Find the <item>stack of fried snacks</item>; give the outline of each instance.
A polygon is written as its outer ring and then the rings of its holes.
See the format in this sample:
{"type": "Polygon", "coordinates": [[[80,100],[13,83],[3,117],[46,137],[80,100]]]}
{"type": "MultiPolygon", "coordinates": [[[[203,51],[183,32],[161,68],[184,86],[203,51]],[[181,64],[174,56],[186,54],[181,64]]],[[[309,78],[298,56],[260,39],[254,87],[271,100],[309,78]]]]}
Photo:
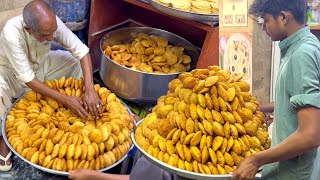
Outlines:
{"type": "MultiPolygon", "coordinates": [[[[82,168],[86,169],[99,170],[110,166],[122,158],[130,148],[131,144],[130,133],[133,127],[133,120],[118,98],[106,88],[95,85],[94,88],[102,100],[105,109],[101,118],[95,121],[91,116],[88,120],[81,119],[72,113],[72,112],[56,101],[31,90],[13,106],[8,115],[6,121],[6,131],[9,143],[17,152],[29,161],[40,166],[51,169],[65,172],[82,168]]],[[[45,82],[49,87],[57,90],[66,95],[81,97],[84,90],[83,79],[78,80],[71,77],[67,79],[63,77],[58,80],[46,80],[45,82]]]]}
{"type": "Polygon", "coordinates": [[[251,85],[241,80],[242,76],[232,76],[229,71],[223,70],[216,66],[211,66],[206,69],[197,69],[190,72],[180,74],[178,78],[170,82],[168,94],[159,98],[156,105],[153,110],[138,127],[135,132],[135,139],[138,145],[142,148],[149,154],[168,165],[192,172],[206,174],[227,174],[234,171],[237,165],[246,157],[250,156],[255,153],[269,148],[271,141],[266,130],[266,126],[263,113],[259,111],[259,104],[256,99],[249,93],[251,85]]]}
{"type": "Polygon", "coordinates": [[[143,33],[139,33],[137,38],[130,44],[122,44],[110,46],[107,46],[104,52],[106,56],[110,58],[115,62],[120,65],[128,67],[132,69],[150,73],[159,73],[157,74],[172,73],[183,72],[189,70],[190,68],[191,59],[189,55],[184,54],[184,48],[182,47],[173,46],[168,44],[168,39],[152,35],[149,36],[143,33]]]}

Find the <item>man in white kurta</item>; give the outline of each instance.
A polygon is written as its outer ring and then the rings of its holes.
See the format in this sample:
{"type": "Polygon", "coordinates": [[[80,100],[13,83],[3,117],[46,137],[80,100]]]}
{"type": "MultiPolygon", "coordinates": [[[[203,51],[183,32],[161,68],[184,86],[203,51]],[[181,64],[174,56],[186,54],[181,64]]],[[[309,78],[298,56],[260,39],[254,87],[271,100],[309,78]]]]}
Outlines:
{"type": "MultiPolygon", "coordinates": [[[[9,20],[4,27],[0,35],[0,116],[2,117],[12,103],[12,99],[19,97],[28,87],[46,96],[54,99],[63,104],[76,114],[83,118],[88,118],[88,111],[93,115],[97,117],[101,111],[100,107],[101,101],[95,92],[93,86],[91,59],[89,53],[89,48],[79,40],[77,36],[70,31],[59,18],[55,15],[46,2],[38,0],[33,0],[24,9],[23,15],[15,17],[9,20]],[[82,100],[75,97],[69,97],[49,88],[42,83],[46,79],[58,79],[62,76],[73,77],[78,79],[83,76],[85,89],[84,95],[82,100]],[[67,51],[50,51],[51,43],[53,39],[62,45],[67,51]]],[[[0,137],[0,155],[5,158],[7,154],[2,151],[7,148],[3,141],[3,137],[0,137]]],[[[8,170],[12,167],[4,167],[3,161],[0,161],[0,170],[8,170]]]]}
{"type": "Polygon", "coordinates": [[[0,111],[1,117],[11,103],[12,98],[16,98],[24,92],[24,88],[28,88],[25,84],[35,78],[42,82],[46,79],[58,79],[62,76],[80,78],[82,74],[81,68],[79,60],[89,52],[89,48],[79,40],[77,36],[70,31],[57,16],[58,29],[54,34],[54,39],[69,51],[50,51],[51,43],[40,43],[32,36],[24,30],[25,23],[24,23],[22,15],[20,15],[9,20],[6,24],[1,33],[0,38],[0,97],[1,95],[0,111]]]}

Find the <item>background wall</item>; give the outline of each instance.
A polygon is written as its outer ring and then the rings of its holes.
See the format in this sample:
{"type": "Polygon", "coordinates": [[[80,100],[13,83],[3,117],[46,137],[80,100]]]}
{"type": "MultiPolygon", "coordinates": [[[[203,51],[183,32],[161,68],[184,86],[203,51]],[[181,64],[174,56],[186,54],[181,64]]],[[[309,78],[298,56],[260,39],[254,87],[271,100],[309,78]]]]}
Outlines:
{"type": "Polygon", "coordinates": [[[15,9],[24,7],[27,3],[31,1],[32,0],[0,0],[0,12],[11,10],[14,10],[15,9]]]}
{"type": "MultiPolygon", "coordinates": [[[[222,48],[223,42],[222,44],[221,37],[226,37],[226,33],[230,37],[231,35],[239,33],[247,37],[251,45],[252,49],[249,53],[253,61],[249,60],[250,64],[250,78],[246,81],[251,84],[252,90],[252,94],[257,98],[260,103],[266,103],[270,102],[271,73],[272,51],[272,42],[270,38],[262,28],[262,24],[258,23],[258,18],[248,14],[248,25],[243,27],[231,26],[223,26],[223,14],[220,10],[220,27],[219,25],[220,47],[219,51],[220,53],[220,66],[224,68],[227,60],[226,56],[222,56],[226,48],[222,48]]],[[[219,7],[221,11],[224,6],[229,6],[236,2],[240,2],[237,0],[230,0],[226,1],[219,1],[219,7]]],[[[248,9],[254,0],[247,0],[247,7],[248,9]]],[[[235,8],[234,12],[239,13],[235,8]]],[[[244,0],[240,1],[245,2],[244,0]]]]}
{"type": "Polygon", "coordinates": [[[272,51],[272,43],[271,39],[262,28],[262,25],[260,24],[255,20],[254,19],[253,26],[253,50],[252,54],[253,56],[252,65],[253,69],[252,72],[253,76],[252,79],[252,83],[253,95],[258,98],[259,103],[265,103],[270,102],[271,71],[272,51]]]}
{"type": "Polygon", "coordinates": [[[27,3],[31,1],[32,0],[0,0],[0,30],[2,29],[6,21],[12,17],[17,15],[21,13],[23,8],[27,3]]]}

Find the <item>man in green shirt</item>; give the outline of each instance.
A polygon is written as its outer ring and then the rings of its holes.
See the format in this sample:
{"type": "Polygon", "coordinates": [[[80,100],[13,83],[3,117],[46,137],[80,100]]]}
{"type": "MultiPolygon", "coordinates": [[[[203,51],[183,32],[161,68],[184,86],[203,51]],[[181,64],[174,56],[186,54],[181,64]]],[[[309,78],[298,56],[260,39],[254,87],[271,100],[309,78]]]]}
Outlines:
{"type": "Polygon", "coordinates": [[[305,9],[306,5],[304,0],[255,0],[249,10],[250,14],[261,16],[264,20],[264,28],[273,41],[280,41],[281,59],[276,88],[276,96],[274,106],[275,118],[272,139],[272,147],[268,150],[257,153],[250,157],[243,160],[233,174],[232,179],[253,179],[259,167],[263,166],[262,179],[295,180],[309,180],[313,169],[313,165],[316,155],[316,150],[320,143],[320,44],[318,40],[310,31],[309,27],[305,27],[305,9]]]}

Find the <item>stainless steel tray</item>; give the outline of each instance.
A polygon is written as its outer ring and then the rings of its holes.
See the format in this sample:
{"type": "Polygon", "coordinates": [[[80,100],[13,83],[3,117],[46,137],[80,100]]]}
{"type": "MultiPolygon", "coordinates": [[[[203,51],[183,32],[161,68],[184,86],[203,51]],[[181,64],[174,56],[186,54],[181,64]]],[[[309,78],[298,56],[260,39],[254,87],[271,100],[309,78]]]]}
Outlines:
{"type": "MultiPolygon", "coordinates": [[[[8,140],[5,128],[6,126],[6,118],[8,114],[12,108],[24,95],[23,95],[15,101],[9,108],[2,118],[2,130],[1,128],[3,138],[5,141],[5,142],[12,152],[17,156],[32,166],[40,170],[53,174],[67,176],[70,174],[67,172],[60,171],[54,170],[47,168],[41,166],[33,163],[28,160],[22,156],[17,152],[15,150],[10,144],[8,141],[8,140]]],[[[119,164],[126,159],[128,155],[126,154],[125,156],[112,165],[110,166],[99,170],[99,172],[107,171],[107,170],[111,169],[119,164]]],[[[122,102],[126,108],[129,114],[132,115],[132,113],[130,109],[122,102]]],[[[134,146],[134,144],[133,143],[128,151],[129,152],[134,146]]],[[[135,125],[135,120],[134,123],[135,125]]]]}
{"type": "MultiPolygon", "coordinates": [[[[131,138],[134,144],[139,150],[147,160],[148,160],[155,165],[169,172],[177,175],[183,178],[189,179],[204,180],[210,180],[208,179],[215,180],[228,180],[230,179],[232,175],[231,174],[223,175],[209,175],[197,173],[192,172],[176,168],[165,163],[157,159],[150,155],[145,151],[136,143],[134,134],[136,127],[131,133],[131,138]]],[[[255,179],[259,179],[261,178],[261,174],[257,174],[255,178],[255,179]]],[[[142,120],[137,123],[137,127],[144,121],[142,120]]]]}
{"type": "Polygon", "coordinates": [[[155,2],[152,0],[148,0],[149,4],[158,10],[166,14],[184,19],[192,20],[202,22],[219,22],[219,14],[214,14],[210,15],[208,14],[202,14],[193,12],[189,12],[180,10],[170,7],[165,6],[155,2]]]}

